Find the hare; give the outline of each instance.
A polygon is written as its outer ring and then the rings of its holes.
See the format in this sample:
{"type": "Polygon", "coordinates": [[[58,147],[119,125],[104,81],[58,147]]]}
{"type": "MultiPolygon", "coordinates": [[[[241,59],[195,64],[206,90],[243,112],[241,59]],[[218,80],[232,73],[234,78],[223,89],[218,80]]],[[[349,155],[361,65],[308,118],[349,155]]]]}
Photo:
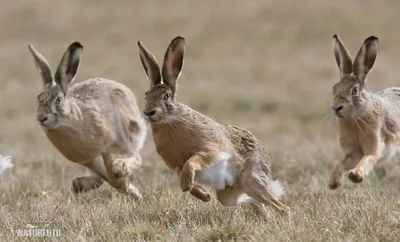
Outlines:
{"type": "Polygon", "coordinates": [[[217,198],[222,205],[229,206],[234,206],[247,201],[259,208],[264,208],[263,204],[271,206],[281,213],[288,213],[290,209],[279,201],[284,189],[278,181],[271,178],[271,171],[268,157],[260,141],[248,131],[236,126],[220,124],[208,117],[176,101],[177,81],[183,66],[184,47],[185,41],[183,37],[177,36],[170,44],[165,54],[163,66],[161,71],[155,58],[149,50],[144,47],[142,43],[138,41],[139,56],[147,76],[150,81],[150,90],[145,93],[146,102],[144,112],[146,118],[150,124],[157,152],[169,168],[175,171],[180,178],[180,187],[183,192],[188,192],[202,201],[207,202],[211,200],[210,194],[205,190],[204,186],[215,189],[217,198]]]}
{"type": "Polygon", "coordinates": [[[146,134],[146,123],[138,108],[135,96],[129,88],[118,82],[101,78],[96,78],[83,81],[72,86],[67,90],[68,85],[73,81],[79,67],[80,57],[83,47],[79,42],[74,42],[67,49],[63,56],[53,79],[49,65],[45,58],[30,44],[29,49],[34,59],[35,64],[41,75],[44,86],[43,90],[38,96],[37,119],[51,143],[69,160],[80,164],[91,170],[93,174],[89,176],[78,177],[72,181],[72,188],[75,193],[83,192],[98,188],[105,181],[123,193],[131,195],[136,199],[140,199],[141,195],[137,188],[128,181],[128,175],[141,166],[141,157],[138,151],[142,148],[146,134]],[[113,158],[112,154],[118,157],[113,158]]]}
{"type": "Polygon", "coordinates": [[[353,183],[359,183],[363,181],[364,177],[372,171],[377,163],[391,160],[399,151],[399,142],[398,137],[400,133],[399,127],[400,121],[400,88],[393,87],[374,93],[368,92],[365,88],[367,74],[372,68],[376,58],[378,49],[378,38],[374,36],[369,37],[365,40],[353,62],[351,56],[339,37],[335,34],[333,37],[333,48],[336,61],[340,71],[340,81],[333,85],[333,103],[332,107],[334,114],[339,118],[339,139],[341,148],[344,153],[344,157],[332,170],[329,181],[329,189],[336,189],[341,185],[340,180],[343,173],[349,171],[348,176],[353,183]]]}

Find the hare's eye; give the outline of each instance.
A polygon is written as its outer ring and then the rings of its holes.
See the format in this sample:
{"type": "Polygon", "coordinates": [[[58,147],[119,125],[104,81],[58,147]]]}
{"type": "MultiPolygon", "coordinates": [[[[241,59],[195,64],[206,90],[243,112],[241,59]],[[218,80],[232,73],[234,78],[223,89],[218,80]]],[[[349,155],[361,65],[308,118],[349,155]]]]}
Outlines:
{"type": "Polygon", "coordinates": [[[170,96],[170,94],[169,93],[165,93],[164,96],[164,100],[169,100],[170,96]]]}
{"type": "Polygon", "coordinates": [[[56,102],[56,106],[57,105],[61,104],[62,98],[60,97],[59,96],[56,100],[55,104],[56,102]]]}
{"type": "Polygon", "coordinates": [[[358,95],[359,93],[358,87],[354,87],[352,90],[352,95],[358,95]]]}

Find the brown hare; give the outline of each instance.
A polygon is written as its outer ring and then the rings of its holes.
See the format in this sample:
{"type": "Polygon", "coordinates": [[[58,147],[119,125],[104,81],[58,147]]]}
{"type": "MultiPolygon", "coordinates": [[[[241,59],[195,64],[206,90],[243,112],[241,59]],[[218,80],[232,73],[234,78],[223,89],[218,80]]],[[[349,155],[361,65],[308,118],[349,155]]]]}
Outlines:
{"type": "Polygon", "coordinates": [[[281,213],[288,213],[290,209],[279,201],[283,191],[281,184],[271,179],[271,171],[268,157],[260,141],[248,131],[239,127],[230,125],[223,125],[183,104],[176,101],[177,81],[183,66],[183,61],[185,40],[178,35],[170,44],[165,54],[163,65],[161,71],[155,58],[149,50],[145,48],[139,40],[138,45],[140,58],[146,74],[150,81],[150,90],[145,93],[146,103],[144,113],[151,126],[153,137],[157,151],[169,168],[177,172],[180,179],[180,186],[183,192],[188,192],[204,202],[211,201],[211,196],[202,186],[206,186],[215,189],[217,198],[224,206],[234,206],[248,200],[257,206],[270,205],[281,213]]]}
{"type": "Polygon", "coordinates": [[[367,74],[372,68],[376,58],[378,49],[378,38],[373,36],[369,37],[365,40],[353,62],[351,56],[339,37],[335,34],[333,37],[333,48],[336,61],[340,71],[340,81],[333,86],[333,103],[332,108],[334,113],[339,119],[339,139],[341,148],[344,153],[343,159],[335,166],[330,175],[329,186],[333,190],[340,186],[340,180],[343,173],[349,171],[348,178],[355,183],[359,183],[363,181],[364,177],[372,171],[377,163],[391,160],[398,152],[399,146],[399,142],[397,138],[399,134],[400,114],[400,88],[390,88],[374,93],[368,92],[365,88],[367,74]]]}
{"type": "Polygon", "coordinates": [[[83,192],[98,188],[105,181],[117,189],[138,199],[141,195],[137,188],[128,181],[128,176],[141,165],[141,157],[138,151],[143,145],[146,134],[146,124],[140,113],[135,97],[131,90],[122,84],[114,81],[101,78],[89,79],[73,85],[68,89],[68,85],[73,81],[77,72],[83,47],[80,43],[74,42],[68,48],[64,54],[53,79],[49,65],[46,60],[33,46],[29,44],[29,49],[33,56],[37,68],[40,72],[44,86],[43,90],[38,96],[37,119],[51,143],[69,160],[80,164],[90,169],[94,175],[79,177],[73,180],[72,185],[74,193],[83,192]]]}

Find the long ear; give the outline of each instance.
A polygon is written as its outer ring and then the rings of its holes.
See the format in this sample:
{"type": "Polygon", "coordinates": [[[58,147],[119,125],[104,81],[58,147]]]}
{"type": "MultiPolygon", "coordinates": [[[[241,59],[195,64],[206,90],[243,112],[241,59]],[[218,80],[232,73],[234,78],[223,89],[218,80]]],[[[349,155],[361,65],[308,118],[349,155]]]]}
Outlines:
{"type": "Polygon", "coordinates": [[[83,50],[83,46],[78,42],[74,42],[68,47],[61,60],[58,66],[55,76],[55,82],[60,85],[60,86],[64,93],[66,93],[68,84],[74,79],[78,69],[80,61],[80,56],[83,50]]]}
{"type": "Polygon", "coordinates": [[[358,53],[353,64],[353,73],[362,81],[362,85],[364,85],[366,76],[373,66],[376,59],[378,48],[379,43],[378,38],[374,36],[370,36],[365,40],[358,53]]]}
{"type": "Polygon", "coordinates": [[[147,76],[151,83],[151,87],[160,83],[161,83],[161,78],[160,69],[156,59],[150,51],[145,47],[144,46],[141,41],[137,42],[139,52],[139,56],[144,69],[147,76]]]}
{"type": "Polygon", "coordinates": [[[172,40],[165,54],[164,59],[162,70],[162,76],[165,83],[171,87],[174,97],[176,90],[176,81],[180,74],[183,66],[183,60],[185,45],[185,38],[178,36],[172,40]]]}
{"type": "Polygon", "coordinates": [[[49,65],[46,59],[35,49],[33,45],[28,45],[29,49],[34,59],[35,64],[36,68],[40,71],[44,85],[51,85],[54,83],[49,65]]]}
{"type": "Polygon", "coordinates": [[[340,75],[343,76],[347,74],[351,74],[352,72],[352,60],[351,56],[349,52],[337,34],[333,34],[333,41],[332,46],[333,44],[333,49],[336,61],[340,71],[340,75]]]}

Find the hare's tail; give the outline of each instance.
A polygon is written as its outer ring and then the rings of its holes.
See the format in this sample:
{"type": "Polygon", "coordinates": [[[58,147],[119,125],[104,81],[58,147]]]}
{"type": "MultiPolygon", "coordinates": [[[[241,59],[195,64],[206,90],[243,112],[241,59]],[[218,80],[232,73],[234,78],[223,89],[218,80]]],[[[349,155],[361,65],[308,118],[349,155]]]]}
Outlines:
{"type": "Polygon", "coordinates": [[[13,167],[13,164],[11,162],[11,157],[9,156],[4,156],[0,155],[0,174],[7,169],[9,169],[13,167]]]}
{"type": "Polygon", "coordinates": [[[268,188],[269,190],[272,194],[277,200],[281,200],[279,199],[284,195],[284,191],[283,187],[279,181],[279,180],[272,181],[272,179],[268,184],[268,188]]]}

